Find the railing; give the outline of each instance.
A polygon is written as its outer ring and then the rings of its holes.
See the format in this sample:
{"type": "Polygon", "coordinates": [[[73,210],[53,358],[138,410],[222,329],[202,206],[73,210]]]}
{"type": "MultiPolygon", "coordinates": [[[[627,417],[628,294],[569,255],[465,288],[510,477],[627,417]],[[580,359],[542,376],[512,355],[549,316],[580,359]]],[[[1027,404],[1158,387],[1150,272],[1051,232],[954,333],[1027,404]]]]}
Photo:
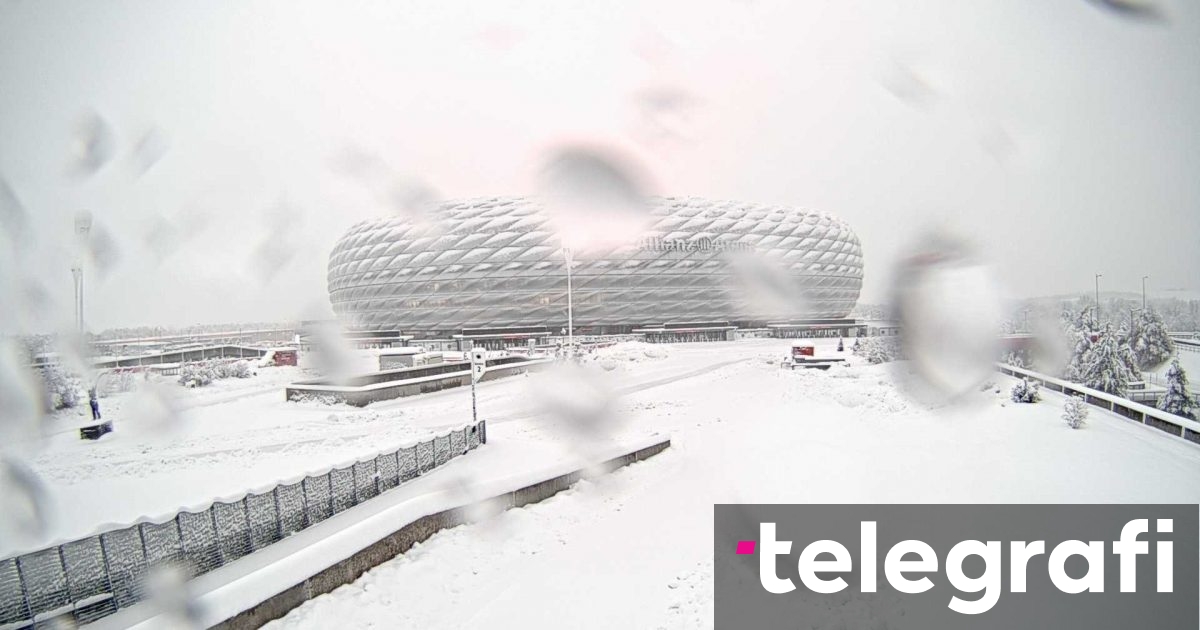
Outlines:
{"type": "Polygon", "coordinates": [[[248,493],[234,502],[220,501],[199,512],[180,512],[163,520],[143,519],[137,524],[0,560],[0,630],[31,627],[48,619],[65,618],[79,624],[91,622],[144,599],[147,593],[146,577],[151,568],[166,564],[182,567],[192,577],[211,571],[400,485],[486,443],[486,423],[482,421],[431,439],[278,486],[261,493],[248,493]]]}
{"type": "Polygon", "coordinates": [[[1118,396],[1092,389],[1079,384],[1042,374],[1026,369],[1003,364],[997,364],[999,370],[1003,373],[1020,378],[1021,377],[1040,383],[1042,387],[1069,395],[1081,396],[1088,403],[1114,412],[1124,417],[1147,425],[1194,443],[1200,444],[1200,422],[1185,418],[1118,396]]]}

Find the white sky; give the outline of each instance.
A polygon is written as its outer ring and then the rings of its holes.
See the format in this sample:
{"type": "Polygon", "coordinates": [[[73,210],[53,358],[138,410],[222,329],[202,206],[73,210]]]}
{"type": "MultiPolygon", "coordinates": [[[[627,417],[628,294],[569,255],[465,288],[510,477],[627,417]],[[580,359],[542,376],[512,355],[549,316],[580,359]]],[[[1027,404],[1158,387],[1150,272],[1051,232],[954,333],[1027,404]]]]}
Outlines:
{"type": "Polygon", "coordinates": [[[127,325],[290,319],[328,313],[325,274],[328,251],[350,223],[387,212],[364,186],[331,167],[351,146],[379,157],[404,176],[425,181],[448,198],[532,193],[534,173],[547,148],[576,139],[614,146],[639,160],[661,194],[780,203],[824,210],[846,219],[862,239],[867,264],[863,301],[883,301],[890,263],[922,229],[950,227],[979,241],[1013,297],[1091,290],[1093,273],[1104,273],[1103,290],[1137,291],[1148,273],[1153,290],[1200,288],[1200,5],[1179,0],[1162,4],[1166,22],[1131,21],[1085,0],[1042,2],[917,1],[819,2],[758,1],[609,3],[574,0],[531,2],[83,2],[0,0],[0,176],[16,191],[32,228],[20,249],[3,253],[4,332],[57,325],[71,319],[70,236],[73,213],[87,207],[118,241],[121,260],[104,279],[89,279],[88,321],[92,330],[127,325]],[[68,174],[77,122],[92,110],[109,123],[116,137],[115,157],[90,178],[68,174]],[[648,90],[686,96],[687,106],[666,111],[664,120],[684,137],[653,141],[642,95],[648,90]],[[139,178],[133,165],[132,146],[150,128],[170,141],[165,155],[139,178]],[[264,283],[252,254],[270,236],[298,253],[264,283]],[[47,313],[22,310],[12,280],[37,277],[55,306],[47,313]],[[187,237],[163,259],[145,241],[158,216],[170,220],[187,237]]]}

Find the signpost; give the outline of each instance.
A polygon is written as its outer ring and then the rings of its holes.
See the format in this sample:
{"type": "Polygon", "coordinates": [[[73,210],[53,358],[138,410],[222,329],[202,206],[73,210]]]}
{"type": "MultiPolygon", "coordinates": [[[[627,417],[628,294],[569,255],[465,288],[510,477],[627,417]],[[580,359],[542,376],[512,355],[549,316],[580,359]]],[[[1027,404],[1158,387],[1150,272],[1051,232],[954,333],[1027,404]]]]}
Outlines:
{"type": "Polygon", "coordinates": [[[473,423],[478,425],[476,398],[476,383],[483,375],[486,369],[486,350],[482,348],[474,348],[473,343],[470,354],[471,366],[471,385],[472,413],[473,423]]]}

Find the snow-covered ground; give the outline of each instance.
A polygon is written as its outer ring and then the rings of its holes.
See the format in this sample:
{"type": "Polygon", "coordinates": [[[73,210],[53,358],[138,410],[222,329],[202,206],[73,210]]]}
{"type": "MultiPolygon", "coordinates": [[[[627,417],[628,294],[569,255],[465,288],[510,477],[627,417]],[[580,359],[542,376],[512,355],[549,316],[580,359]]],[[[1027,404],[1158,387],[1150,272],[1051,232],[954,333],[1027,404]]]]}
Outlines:
{"type": "MultiPolygon", "coordinates": [[[[684,378],[670,378],[649,390],[626,386],[618,407],[624,418],[615,437],[650,430],[669,432],[674,446],[659,456],[578,486],[547,501],[443,532],[347,586],[308,602],[271,626],[277,628],[373,627],[464,627],[683,628],[712,627],[712,505],[725,502],[893,503],[948,502],[1200,503],[1200,448],[1092,407],[1086,427],[1073,431],[1061,420],[1063,396],[1048,392],[1039,404],[1019,405],[1007,400],[1013,380],[1000,375],[967,406],[936,410],[911,402],[893,385],[894,373],[905,365],[835,367],[828,372],[779,370],[787,342],[767,341],[669,346],[670,358],[644,362],[648,373],[673,363],[704,364],[700,357],[748,359],[684,378]]],[[[521,436],[554,435],[545,421],[517,417],[489,432],[498,445],[521,436]]],[[[607,373],[639,372],[627,359],[607,373]]]]}
{"type": "MultiPolygon", "coordinates": [[[[78,426],[92,422],[86,406],[60,412],[51,418],[48,437],[27,461],[45,483],[53,516],[45,541],[79,538],[104,525],[130,523],[143,516],[170,514],[182,507],[204,505],[215,498],[228,497],[375,453],[452,429],[471,421],[470,390],[462,388],[377,403],[364,408],[284,401],[284,384],[313,375],[298,367],[270,367],[247,379],[222,379],[202,388],[183,388],[168,377],[134,391],[101,398],[103,417],[114,421],[114,432],[95,442],[78,439],[78,426]]],[[[589,370],[621,392],[650,388],[743,358],[752,347],[738,346],[719,351],[701,346],[670,348],[645,344],[628,344],[586,357],[589,370]]],[[[539,375],[532,374],[481,383],[478,388],[479,417],[489,420],[489,437],[494,436],[498,426],[516,422],[515,442],[535,453],[546,436],[521,424],[539,413],[539,375]]],[[[362,351],[354,366],[364,372],[378,367],[374,352],[362,351]]],[[[0,553],[8,547],[0,540],[0,553]]]]}
{"type": "MultiPolygon", "coordinates": [[[[870,367],[858,359],[826,371],[779,369],[792,344],[786,340],[748,340],[736,342],[668,345],[622,344],[588,354],[580,370],[534,374],[483,383],[478,389],[480,414],[489,421],[489,445],[438,470],[403,492],[442,485],[469,496],[474,482],[521,469],[536,470],[584,453],[597,441],[623,442],[653,432],[670,434],[674,446],[662,454],[539,503],[443,533],[332,594],[309,602],[278,623],[278,627],[420,627],[531,626],[692,628],[711,625],[712,504],[725,502],[1200,502],[1200,459],[1200,448],[1094,408],[1084,430],[1070,430],[1061,419],[1063,397],[1047,392],[1039,405],[1019,405],[1007,401],[1012,379],[1000,375],[967,406],[935,410],[909,400],[893,383],[904,363],[870,367]]],[[[97,442],[78,441],[74,428],[86,418],[73,410],[54,418],[54,433],[30,463],[46,482],[60,515],[49,539],[83,536],[103,523],[121,523],[257,488],[461,425],[470,420],[470,390],[461,388],[356,408],[284,401],[283,384],[307,375],[299,368],[266,368],[250,379],[221,381],[194,391],[172,385],[104,399],[105,416],[116,420],[117,432],[97,442]],[[178,408],[175,414],[154,413],[160,399],[159,391],[178,408]]],[[[371,353],[362,353],[362,368],[371,368],[371,353]]]]}

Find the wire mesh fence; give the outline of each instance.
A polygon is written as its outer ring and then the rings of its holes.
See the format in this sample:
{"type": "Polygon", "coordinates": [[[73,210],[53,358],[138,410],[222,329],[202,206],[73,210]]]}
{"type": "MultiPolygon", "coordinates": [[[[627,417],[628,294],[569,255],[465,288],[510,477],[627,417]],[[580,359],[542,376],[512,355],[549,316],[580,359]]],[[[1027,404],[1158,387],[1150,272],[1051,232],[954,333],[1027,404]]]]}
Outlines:
{"type": "Polygon", "coordinates": [[[160,523],[145,522],[33,552],[0,560],[0,630],[32,627],[47,619],[66,617],[80,624],[91,622],[146,598],[148,573],[162,564],[181,567],[192,577],[211,571],[404,483],[486,443],[486,425],[483,421],[426,441],[289,484],[281,484],[264,493],[248,494],[235,502],[216,502],[202,512],[178,512],[174,518],[160,523]]]}

